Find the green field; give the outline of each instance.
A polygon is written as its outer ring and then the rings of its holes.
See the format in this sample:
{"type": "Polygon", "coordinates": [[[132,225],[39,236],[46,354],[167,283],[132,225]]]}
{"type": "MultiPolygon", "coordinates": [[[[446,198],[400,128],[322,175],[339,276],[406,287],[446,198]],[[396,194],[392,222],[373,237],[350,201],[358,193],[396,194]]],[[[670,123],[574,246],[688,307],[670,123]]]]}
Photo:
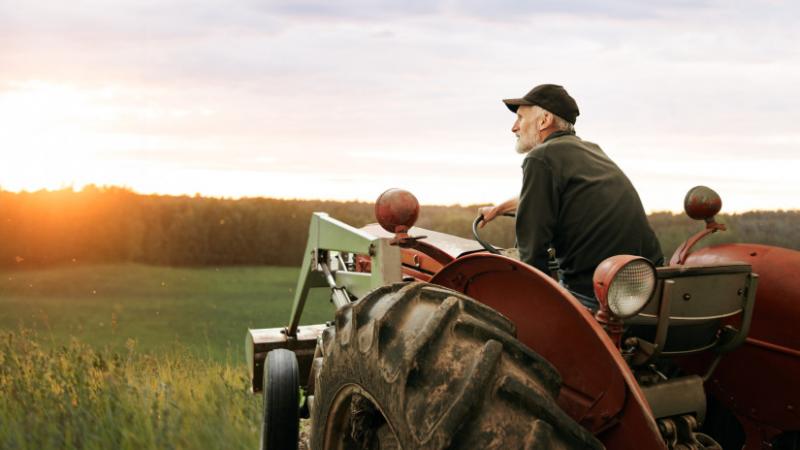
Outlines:
{"type": "MultiPolygon", "coordinates": [[[[0,330],[15,330],[21,327],[35,330],[47,342],[61,344],[75,337],[98,348],[107,346],[113,350],[123,349],[128,339],[135,339],[141,351],[158,353],[173,350],[177,343],[196,355],[225,361],[229,356],[238,362],[243,356],[243,343],[247,328],[262,328],[284,326],[288,323],[297,276],[297,269],[282,267],[175,268],[127,264],[72,267],[22,271],[0,271],[0,330]]],[[[308,302],[303,318],[303,323],[322,323],[332,318],[333,306],[324,298],[325,292],[320,292],[308,302]]]]}
{"type": "MultiPolygon", "coordinates": [[[[0,281],[0,448],[156,448],[253,448],[257,446],[260,414],[260,398],[248,393],[248,380],[243,354],[243,340],[247,327],[279,327],[287,324],[297,273],[297,269],[268,267],[186,269],[132,265],[100,265],[28,271],[2,271],[0,281]]],[[[304,323],[318,323],[331,319],[333,308],[320,291],[310,301],[304,323]]]]}

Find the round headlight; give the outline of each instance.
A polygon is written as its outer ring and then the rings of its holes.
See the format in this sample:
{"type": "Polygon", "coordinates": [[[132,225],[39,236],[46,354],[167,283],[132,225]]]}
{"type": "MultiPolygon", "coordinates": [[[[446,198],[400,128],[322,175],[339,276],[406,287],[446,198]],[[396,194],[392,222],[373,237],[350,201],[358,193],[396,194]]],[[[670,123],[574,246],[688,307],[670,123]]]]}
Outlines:
{"type": "Polygon", "coordinates": [[[629,263],[620,270],[613,279],[609,287],[607,297],[610,310],[620,318],[630,317],[636,314],[644,307],[651,296],[655,287],[655,274],[652,266],[648,261],[637,260],[629,263]]]}
{"type": "Polygon", "coordinates": [[[619,255],[604,260],[595,271],[594,277],[595,293],[600,303],[605,305],[614,316],[622,319],[634,316],[644,308],[652,296],[656,286],[656,276],[654,266],[645,258],[627,255],[619,255]]]}

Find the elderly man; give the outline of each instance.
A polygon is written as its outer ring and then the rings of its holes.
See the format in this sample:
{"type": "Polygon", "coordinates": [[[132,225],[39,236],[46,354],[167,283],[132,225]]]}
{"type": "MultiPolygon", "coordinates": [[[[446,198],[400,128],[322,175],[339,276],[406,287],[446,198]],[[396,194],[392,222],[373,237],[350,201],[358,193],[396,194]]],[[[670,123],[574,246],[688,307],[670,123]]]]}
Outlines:
{"type": "Polygon", "coordinates": [[[520,256],[523,261],[547,273],[548,249],[552,246],[555,250],[561,283],[589,308],[596,309],[598,305],[593,293],[592,280],[593,271],[602,260],[616,254],[642,255],[657,265],[663,264],[663,255],[658,241],[648,222],[641,202],[631,182],[621,170],[596,144],[584,141],[575,135],[574,126],[579,110],[575,101],[561,85],[545,84],[534,88],[522,98],[502,100],[517,116],[511,131],[517,136],[516,152],[526,155],[522,163],[523,181],[520,195],[495,206],[481,208],[485,224],[500,214],[516,210],[516,233],[520,256]]]}

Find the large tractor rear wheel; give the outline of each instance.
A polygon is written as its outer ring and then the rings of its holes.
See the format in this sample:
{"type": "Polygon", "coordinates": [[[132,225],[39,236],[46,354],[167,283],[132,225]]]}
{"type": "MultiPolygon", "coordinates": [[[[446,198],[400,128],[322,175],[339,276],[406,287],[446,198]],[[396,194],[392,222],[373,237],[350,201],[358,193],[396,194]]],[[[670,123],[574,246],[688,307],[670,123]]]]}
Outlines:
{"type": "Polygon", "coordinates": [[[493,310],[459,293],[440,287],[423,283],[400,283],[378,289],[361,300],[338,310],[335,325],[323,332],[322,343],[323,362],[315,381],[315,395],[311,416],[311,448],[316,449],[457,449],[602,448],[602,444],[561,410],[554,400],[560,390],[560,376],[548,362],[516,340],[514,324],[493,310]]]}

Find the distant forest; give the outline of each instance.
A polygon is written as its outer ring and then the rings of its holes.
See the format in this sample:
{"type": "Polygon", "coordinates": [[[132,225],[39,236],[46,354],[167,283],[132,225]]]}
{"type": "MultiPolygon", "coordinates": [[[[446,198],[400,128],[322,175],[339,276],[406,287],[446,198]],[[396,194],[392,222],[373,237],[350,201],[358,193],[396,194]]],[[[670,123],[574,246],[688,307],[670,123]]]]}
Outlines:
{"type": "MultiPolygon", "coordinates": [[[[193,266],[236,265],[270,265],[293,266],[301,263],[310,216],[313,211],[323,211],[340,220],[357,227],[375,221],[372,203],[268,199],[264,198],[224,199],[184,196],[141,195],[122,188],[100,188],[89,186],[80,191],[64,190],[15,193],[0,191],[0,267],[38,267],[78,263],[105,263],[128,262],[162,265],[193,266]]],[[[728,226],[728,231],[715,234],[709,242],[750,242],[800,249],[800,211],[759,211],[733,215],[722,214],[716,219],[728,226]]],[[[471,227],[478,205],[465,206],[422,206],[417,226],[464,237],[471,237],[471,227]]],[[[667,258],[684,239],[703,228],[703,224],[682,215],[660,212],[648,216],[667,258]]],[[[483,229],[482,234],[489,241],[502,246],[512,246],[514,241],[513,219],[500,218],[483,229]]]]}

